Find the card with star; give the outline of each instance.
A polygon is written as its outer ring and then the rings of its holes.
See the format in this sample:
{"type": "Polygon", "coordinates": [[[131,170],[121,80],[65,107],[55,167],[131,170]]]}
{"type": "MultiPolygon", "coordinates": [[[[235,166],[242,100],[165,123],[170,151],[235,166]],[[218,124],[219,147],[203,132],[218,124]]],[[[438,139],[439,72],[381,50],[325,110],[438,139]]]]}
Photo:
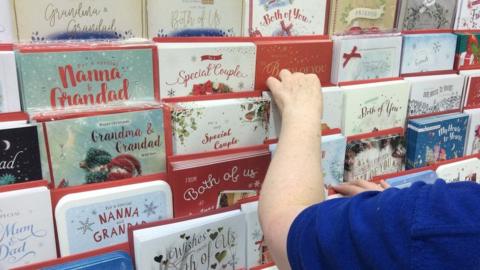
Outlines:
{"type": "Polygon", "coordinates": [[[156,180],[148,182],[67,194],[59,200],[55,209],[55,217],[61,256],[67,256],[126,242],[128,238],[128,229],[132,226],[171,218],[173,217],[172,196],[170,187],[165,181],[156,180]]]}
{"type": "Polygon", "coordinates": [[[255,44],[248,42],[223,42],[219,43],[197,42],[195,43],[158,43],[160,90],[160,94],[161,98],[223,94],[235,92],[246,92],[254,90],[255,76],[256,50],[255,44]]]}
{"type": "Polygon", "coordinates": [[[480,160],[477,158],[468,159],[456,162],[439,166],[436,170],[436,172],[439,178],[444,180],[448,183],[468,181],[476,183],[480,183],[480,160]]]}

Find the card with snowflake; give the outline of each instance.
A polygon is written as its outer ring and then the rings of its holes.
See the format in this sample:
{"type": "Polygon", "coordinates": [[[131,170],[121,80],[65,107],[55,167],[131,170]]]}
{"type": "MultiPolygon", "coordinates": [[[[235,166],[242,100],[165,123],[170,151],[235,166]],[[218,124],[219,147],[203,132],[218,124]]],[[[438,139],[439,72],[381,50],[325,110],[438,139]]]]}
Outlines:
{"type": "Polygon", "coordinates": [[[254,44],[249,42],[240,42],[202,43],[158,43],[159,64],[160,94],[161,98],[207,95],[222,94],[234,92],[254,91],[255,76],[256,48],[254,44]]]}
{"type": "Polygon", "coordinates": [[[334,185],[337,185],[343,182],[344,164],[345,154],[347,143],[346,137],[340,134],[335,134],[333,135],[323,136],[322,139],[321,150],[322,148],[322,165],[323,177],[324,183],[327,188],[334,185]]]}
{"type": "Polygon", "coordinates": [[[455,19],[455,10],[457,1],[445,0],[402,0],[399,8],[398,25],[399,30],[411,30],[434,29],[452,29],[455,19]]]}
{"type": "Polygon", "coordinates": [[[171,188],[165,181],[156,181],[90,191],[69,194],[61,198],[56,207],[55,214],[61,255],[66,256],[84,252],[125,242],[128,238],[128,230],[131,226],[172,218],[173,216],[171,188]]]}

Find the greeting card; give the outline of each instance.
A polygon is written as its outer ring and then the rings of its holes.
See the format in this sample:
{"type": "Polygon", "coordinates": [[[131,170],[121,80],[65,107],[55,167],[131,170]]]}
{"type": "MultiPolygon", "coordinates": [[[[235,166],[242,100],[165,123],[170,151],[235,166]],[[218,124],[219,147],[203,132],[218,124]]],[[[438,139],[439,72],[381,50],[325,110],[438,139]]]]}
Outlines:
{"type": "Polygon", "coordinates": [[[147,0],[147,25],[149,38],[170,36],[177,37],[208,36],[241,36],[242,32],[242,15],[243,11],[242,0],[224,0],[220,1],[208,0],[182,0],[178,1],[160,0],[147,0]]]}
{"type": "Polygon", "coordinates": [[[256,195],[260,189],[264,179],[270,160],[270,153],[264,149],[263,151],[249,152],[237,154],[231,154],[219,156],[212,158],[195,158],[179,161],[171,161],[169,166],[171,166],[171,179],[174,201],[174,209],[175,217],[180,217],[204,213],[211,210],[228,206],[233,205],[235,196],[240,197],[244,194],[256,195]]]}
{"type": "Polygon", "coordinates": [[[407,81],[391,81],[387,82],[354,85],[342,87],[344,90],[344,105],[343,126],[342,131],[345,136],[357,135],[374,131],[388,129],[396,127],[404,127],[407,114],[408,103],[410,88],[410,83],[407,81]]]}
{"type": "Polygon", "coordinates": [[[111,45],[77,44],[73,49],[68,45],[61,45],[49,47],[41,46],[21,47],[17,54],[23,105],[25,110],[29,111],[61,110],[82,107],[94,107],[125,103],[131,101],[154,101],[158,94],[158,85],[155,60],[157,56],[156,46],[150,45],[111,45]]]}
{"type": "Polygon", "coordinates": [[[270,104],[270,100],[265,98],[241,98],[239,99],[226,99],[177,103],[172,105],[171,112],[171,122],[173,138],[173,154],[189,154],[201,152],[214,151],[262,144],[268,136],[270,104]]]}
{"type": "Polygon", "coordinates": [[[469,159],[453,163],[440,166],[437,168],[436,172],[439,178],[444,180],[448,183],[464,181],[469,181],[473,182],[480,183],[480,179],[477,179],[477,174],[480,178],[480,160],[477,158],[469,159]]]}
{"type": "Polygon", "coordinates": [[[15,22],[13,8],[13,0],[5,0],[0,3],[0,43],[4,42],[7,43],[11,43],[17,40],[15,29],[15,22]]]}
{"type": "Polygon", "coordinates": [[[256,48],[253,43],[245,42],[241,43],[162,43],[158,44],[160,83],[160,95],[162,98],[194,95],[206,95],[254,90],[255,74],[256,48]]]}
{"type": "Polygon", "coordinates": [[[224,269],[228,270],[245,269],[246,233],[244,214],[239,210],[225,212],[183,221],[173,221],[169,223],[152,224],[133,229],[131,242],[134,246],[135,263],[136,269],[155,270],[194,269],[224,269]]]}
{"type": "Polygon", "coordinates": [[[417,116],[427,114],[443,112],[454,110],[460,110],[463,95],[464,77],[456,74],[452,74],[450,75],[427,76],[411,77],[406,77],[405,80],[411,82],[411,87],[408,112],[408,116],[417,116]]]}
{"type": "Polygon", "coordinates": [[[401,189],[410,187],[412,185],[416,182],[423,182],[427,184],[431,184],[435,183],[438,178],[437,174],[433,171],[429,170],[420,172],[408,174],[396,177],[385,179],[386,182],[392,187],[401,189]]]}
{"type": "Polygon", "coordinates": [[[166,171],[165,143],[164,139],[163,112],[160,108],[151,110],[139,111],[76,118],[46,122],[44,127],[50,155],[49,160],[55,187],[73,186],[107,181],[111,181],[164,172],[166,171]]]}
{"type": "Polygon", "coordinates": [[[247,262],[246,263],[247,269],[251,269],[262,264],[266,263],[270,258],[268,258],[268,252],[262,229],[260,223],[258,213],[258,200],[253,202],[245,203],[241,205],[241,210],[243,214],[244,212],[246,223],[246,258],[247,262]]]}
{"type": "Polygon", "coordinates": [[[405,137],[401,134],[392,134],[371,138],[359,139],[348,142],[345,157],[345,166],[344,181],[369,180],[376,176],[403,171],[405,168],[405,162],[406,148],[405,137]]]}
{"type": "Polygon", "coordinates": [[[463,112],[469,116],[468,124],[468,128],[465,147],[465,155],[471,155],[480,153],[480,109],[468,109],[463,112]]]}
{"type": "Polygon", "coordinates": [[[402,0],[400,6],[400,10],[398,18],[398,28],[401,30],[437,29],[451,29],[454,22],[455,11],[457,1],[445,0],[402,0]]]}
{"type": "Polygon", "coordinates": [[[330,13],[329,34],[341,34],[355,27],[366,28],[375,28],[381,30],[390,30],[394,28],[396,9],[397,11],[397,0],[332,0],[330,4],[331,9],[330,13]]]}
{"type": "Polygon", "coordinates": [[[468,120],[468,114],[454,113],[444,115],[422,118],[409,121],[406,135],[407,139],[407,169],[423,167],[434,164],[438,162],[452,159],[464,156],[464,150],[468,120]]]}
{"type": "Polygon", "coordinates": [[[16,63],[15,56],[13,51],[2,51],[0,48],[0,113],[12,112],[16,112],[21,111],[19,91],[18,84],[16,63]]]}
{"type": "Polygon", "coordinates": [[[4,192],[0,192],[0,230],[2,237],[0,237],[0,269],[9,269],[56,258],[56,248],[50,194],[49,190],[45,187],[36,187],[4,192]]]}
{"type": "Polygon", "coordinates": [[[131,226],[172,218],[172,200],[170,186],[165,181],[153,181],[149,182],[69,194],[61,198],[55,209],[55,216],[57,228],[57,233],[61,256],[66,256],[126,242],[128,238],[128,230],[131,226]]]}
{"type": "Polygon", "coordinates": [[[244,20],[245,24],[244,33],[245,36],[291,36],[314,35],[321,35],[325,34],[326,30],[327,0],[308,0],[304,1],[282,0],[268,1],[270,0],[244,0],[245,6],[245,12],[246,16],[244,20]]]}
{"type": "Polygon", "coordinates": [[[447,33],[439,33],[435,34],[418,34],[404,35],[403,44],[401,74],[436,71],[449,70],[453,69],[455,58],[455,51],[457,42],[457,38],[455,34],[447,33]]]}
{"type": "Polygon", "coordinates": [[[457,45],[455,67],[457,69],[463,69],[467,68],[469,69],[476,68],[480,68],[480,47],[479,43],[480,33],[473,34],[467,33],[457,33],[458,38],[457,45]]]}
{"type": "Polygon", "coordinates": [[[59,265],[48,267],[42,268],[42,270],[76,270],[80,269],[85,270],[114,269],[129,270],[133,270],[133,263],[132,259],[129,254],[123,251],[117,251],[109,253],[74,261],[59,265]]]}
{"type": "Polygon", "coordinates": [[[277,77],[282,69],[287,69],[293,72],[298,72],[316,74],[322,83],[329,83],[331,74],[332,57],[333,41],[326,39],[307,39],[303,40],[283,40],[267,41],[263,40],[255,41],[257,48],[256,77],[255,90],[267,90],[266,82],[269,76],[277,77]]]}
{"type": "Polygon", "coordinates": [[[402,37],[397,35],[376,35],[372,36],[333,36],[334,48],[332,64],[332,83],[384,78],[398,77],[400,68],[400,62],[402,46],[402,37]]]}
{"type": "Polygon", "coordinates": [[[471,30],[480,29],[480,20],[479,22],[480,14],[480,2],[473,0],[458,0],[457,8],[457,12],[455,26],[455,30],[471,30]]]}
{"type": "Polygon", "coordinates": [[[466,76],[465,77],[465,92],[464,107],[467,108],[479,108],[480,106],[480,72],[477,70],[463,70],[465,71],[460,71],[460,75],[466,76]]]}
{"type": "Polygon", "coordinates": [[[143,36],[143,8],[142,1],[134,0],[71,0],[67,1],[59,0],[37,0],[34,5],[28,0],[14,0],[19,40],[35,42],[49,40],[82,39],[125,39],[143,36]]]}

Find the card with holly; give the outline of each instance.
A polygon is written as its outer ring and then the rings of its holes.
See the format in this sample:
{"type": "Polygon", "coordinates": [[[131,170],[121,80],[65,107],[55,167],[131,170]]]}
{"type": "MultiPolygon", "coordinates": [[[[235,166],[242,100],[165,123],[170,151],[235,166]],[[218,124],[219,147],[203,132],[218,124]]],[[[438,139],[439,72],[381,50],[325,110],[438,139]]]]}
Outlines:
{"type": "Polygon", "coordinates": [[[480,46],[479,42],[480,34],[478,33],[457,33],[458,38],[456,54],[456,61],[455,67],[458,69],[473,69],[480,68],[480,46]]]}

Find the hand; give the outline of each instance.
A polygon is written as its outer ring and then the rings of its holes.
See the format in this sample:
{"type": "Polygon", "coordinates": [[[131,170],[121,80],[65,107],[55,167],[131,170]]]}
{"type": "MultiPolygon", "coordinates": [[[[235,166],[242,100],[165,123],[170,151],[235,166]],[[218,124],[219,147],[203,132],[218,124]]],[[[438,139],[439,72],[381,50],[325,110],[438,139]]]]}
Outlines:
{"type": "Polygon", "coordinates": [[[389,184],[382,180],[379,184],[362,180],[358,180],[360,181],[354,181],[335,186],[333,186],[333,189],[337,192],[345,196],[353,196],[363,192],[370,191],[383,191],[388,188],[390,188],[389,184]]]}

